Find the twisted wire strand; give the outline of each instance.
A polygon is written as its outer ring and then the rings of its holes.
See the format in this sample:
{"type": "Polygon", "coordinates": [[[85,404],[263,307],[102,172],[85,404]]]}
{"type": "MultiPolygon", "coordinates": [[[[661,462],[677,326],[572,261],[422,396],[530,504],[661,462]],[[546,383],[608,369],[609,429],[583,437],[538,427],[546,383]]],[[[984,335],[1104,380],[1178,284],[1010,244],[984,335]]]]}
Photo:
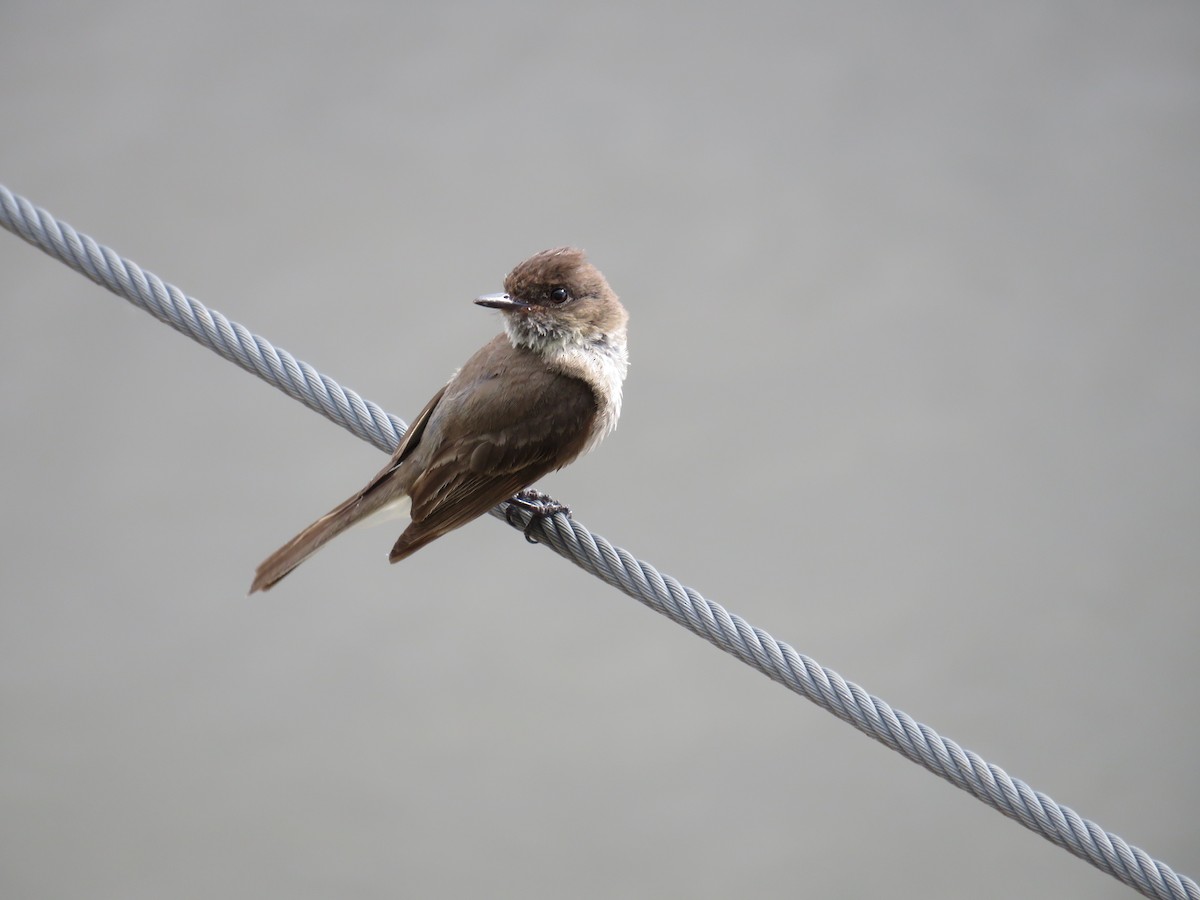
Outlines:
{"type": "MultiPolygon", "coordinates": [[[[1200,900],[1200,885],[1000,769],[785,644],[591,531],[579,521],[560,515],[537,522],[530,532],[552,550],[598,578],[710,642],[880,742],[1146,896],[1166,900],[1200,900]]],[[[386,452],[393,452],[406,423],[248,330],[188,296],[0,185],[0,224],[67,265],[386,452]]],[[[502,519],[508,511],[515,529],[529,524],[529,512],[502,504],[491,512],[502,519]]]]}

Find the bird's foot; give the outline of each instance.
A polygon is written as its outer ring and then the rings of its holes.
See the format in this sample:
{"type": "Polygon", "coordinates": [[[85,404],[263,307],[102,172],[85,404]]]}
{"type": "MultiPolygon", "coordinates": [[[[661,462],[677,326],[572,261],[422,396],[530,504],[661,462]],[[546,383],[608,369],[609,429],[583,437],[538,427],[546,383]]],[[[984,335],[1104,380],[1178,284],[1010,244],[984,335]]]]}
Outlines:
{"type": "Polygon", "coordinates": [[[523,509],[531,513],[529,521],[523,529],[523,533],[527,541],[534,544],[539,543],[531,534],[532,529],[543,520],[560,513],[570,518],[571,510],[548,495],[528,487],[519,492],[507,501],[505,517],[510,525],[515,526],[514,513],[516,509],[523,509]]]}

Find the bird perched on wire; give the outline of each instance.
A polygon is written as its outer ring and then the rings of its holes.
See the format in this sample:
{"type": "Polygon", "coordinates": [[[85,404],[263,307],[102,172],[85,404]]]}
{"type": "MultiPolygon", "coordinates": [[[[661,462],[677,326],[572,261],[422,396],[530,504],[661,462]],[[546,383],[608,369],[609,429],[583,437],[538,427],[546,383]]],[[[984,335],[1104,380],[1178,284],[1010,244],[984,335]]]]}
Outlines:
{"type": "Polygon", "coordinates": [[[408,515],[410,522],[393,546],[389,558],[394,563],[506,500],[531,511],[531,525],[542,517],[570,510],[527,486],[548,473],[561,468],[599,443],[617,424],[627,366],[626,311],[602,275],[578,249],[565,247],[540,252],[517,265],[504,281],[504,292],[480,296],[474,303],[502,311],[505,330],[475,353],[427,403],[406,431],[388,464],[362,489],[295,536],[258,566],[250,591],[268,590],[333,537],[355,524],[379,516],[408,515]]]}

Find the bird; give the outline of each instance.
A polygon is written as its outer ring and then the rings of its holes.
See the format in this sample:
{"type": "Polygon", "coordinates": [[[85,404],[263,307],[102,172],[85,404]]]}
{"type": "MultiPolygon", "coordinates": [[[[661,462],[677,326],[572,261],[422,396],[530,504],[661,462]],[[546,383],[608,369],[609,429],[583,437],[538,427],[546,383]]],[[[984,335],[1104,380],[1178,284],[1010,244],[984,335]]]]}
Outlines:
{"type": "Polygon", "coordinates": [[[540,251],[514,267],[503,282],[503,292],[479,296],[475,304],[502,312],[504,330],[468,359],[415,417],[387,464],[364,487],[302,531],[259,564],[249,593],[270,589],[325,544],[351,526],[372,518],[409,517],[410,521],[391,549],[389,561],[396,564],[432,541],[474,519],[505,500],[532,512],[531,525],[543,517],[570,510],[528,486],[547,474],[561,468],[593,448],[616,427],[622,406],[622,387],[628,369],[627,312],[605,278],[578,248],[562,247],[540,251]]]}

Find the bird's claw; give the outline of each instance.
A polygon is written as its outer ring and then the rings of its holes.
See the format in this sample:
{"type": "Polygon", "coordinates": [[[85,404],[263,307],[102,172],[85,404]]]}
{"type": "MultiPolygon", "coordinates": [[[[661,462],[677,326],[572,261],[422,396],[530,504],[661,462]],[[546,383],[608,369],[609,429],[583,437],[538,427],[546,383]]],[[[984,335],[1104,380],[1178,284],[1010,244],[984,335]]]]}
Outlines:
{"type": "Polygon", "coordinates": [[[523,529],[523,533],[527,541],[534,544],[540,543],[531,534],[532,529],[543,520],[560,513],[570,518],[571,514],[570,508],[539,491],[529,488],[519,492],[508,501],[505,512],[506,521],[512,526],[517,526],[513,516],[517,509],[524,509],[530,513],[530,519],[523,529]]]}

